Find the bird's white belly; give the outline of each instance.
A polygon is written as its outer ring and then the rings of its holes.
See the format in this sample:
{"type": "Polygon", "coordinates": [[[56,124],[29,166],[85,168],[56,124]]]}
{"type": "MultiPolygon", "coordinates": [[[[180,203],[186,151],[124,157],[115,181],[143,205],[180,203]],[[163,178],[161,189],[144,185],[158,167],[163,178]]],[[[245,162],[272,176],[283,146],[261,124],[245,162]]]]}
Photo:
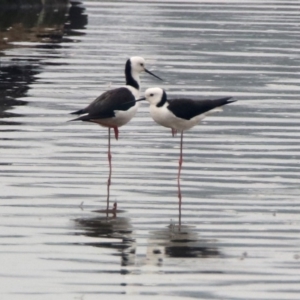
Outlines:
{"type": "Polygon", "coordinates": [[[139,105],[139,103],[136,103],[135,105],[128,110],[126,111],[115,111],[115,115],[117,115],[112,119],[115,119],[115,122],[119,125],[117,126],[122,126],[129,122],[135,115],[138,109],[139,105]]]}
{"type": "Polygon", "coordinates": [[[198,124],[206,115],[207,114],[202,114],[195,117],[189,120],[182,119],[177,117],[170,112],[166,107],[161,107],[159,108],[154,105],[150,105],[150,114],[154,121],[162,126],[174,129],[178,131],[184,131],[189,129],[198,124]]]}
{"type": "MultiPolygon", "coordinates": [[[[115,115],[112,119],[116,125],[114,125],[119,127],[124,125],[128,123],[135,115],[138,109],[139,105],[139,104],[137,101],[134,106],[133,106],[129,109],[125,111],[119,110],[120,111],[116,110],[114,111],[115,115]]],[[[139,90],[129,85],[124,86],[134,95],[134,96],[136,100],[139,96],[139,90]]]]}
{"type": "Polygon", "coordinates": [[[102,126],[107,127],[120,127],[128,123],[135,115],[138,109],[139,103],[137,103],[129,109],[125,111],[119,110],[114,111],[115,115],[115,117],[97,120],[96,124],[97,123],[102,126]]]}

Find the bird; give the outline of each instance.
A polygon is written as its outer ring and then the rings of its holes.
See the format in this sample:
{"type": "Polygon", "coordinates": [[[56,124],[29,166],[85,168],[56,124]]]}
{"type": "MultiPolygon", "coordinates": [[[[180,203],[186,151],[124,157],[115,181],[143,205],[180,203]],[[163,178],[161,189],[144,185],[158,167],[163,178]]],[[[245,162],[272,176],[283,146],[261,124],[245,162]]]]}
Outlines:
{"type": "Polygon", "coordinates": [[[167,95],[164,89],[158,87],[148,88],[145,92],[145,96],[136,100],[136,102],[147,100],[150,104],[150,114],[154,121],[158,124],[172,129],[172,133],[180,132],[180,154],[177,180],[178,186],[179,210],[181,213],[181,200],[180,179],[180,175],[182,166],[183,158],[182,150],[183,146],[183,132],[188,130],[198,124],[207,116],[215,112],[222,110],[222,106],[235,102],[237,100],[231,100],[232,97],[225,97],[213,100],[205,99],[207,100],[198,100],[183,98],[167,99],[167,95]]]}
{"type": "Polygon", "coordinates": [[[125,64],[125,73],[126,85],[121,87],[109,90],[103,93],[99,96],[85,108],[70,113],[76,115],[82,115],[79,117],[69,121],[83,121],[92,122],[108,128],[108,152],[109,174],[107,185],[107,211],[109,204],[109,189],[111,182],[111,175],[112,171],[111,160],[111,138],[110,129],[113,128],[114,130],[116,140],[118,140],[119,134],[118,128],[128,123],[133,118],[137,111],[139,105],[134,101],[139,97],[140,85],[140,73],[145,72],[155,77],[160,80],[162,79],[147,69],[145,65],[145,59],[138,56],[133,56],[128,59],[125,64]]]}

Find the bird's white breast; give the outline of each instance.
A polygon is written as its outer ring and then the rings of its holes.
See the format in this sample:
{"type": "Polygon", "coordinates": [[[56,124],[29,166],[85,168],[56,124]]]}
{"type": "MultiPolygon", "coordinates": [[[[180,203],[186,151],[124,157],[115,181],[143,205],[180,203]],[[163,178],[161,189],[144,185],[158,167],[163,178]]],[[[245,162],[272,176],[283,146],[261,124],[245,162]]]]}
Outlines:
{"type": "Polygon", "coordinates": [[[129,85],[125,85],[127,86],[122,86],[128,89],[133,95],[135,98],[136,99],[138,98],[140,93],[139,90],[129,85]]]}
{"type": "Polygon", "coordinates": [[[150,114],[154,121],[159,124],[165,127],[172,128],[172,125],[174,121],[174,117],[170,112],[165,106],[159,107],[158,107],[155,105],[150,105],[150,114]]]}
{"type": "MultiPolygon", "coordinates": [[[[139,105],[139,104],[137,101],[134,106],[130,107],[129,109],[125,111],[121,110],[115,110],[115,117],[113,118],[112,119],[116,125],[117,126],[119,127],[124,125],[128,123],[135,115],[138,109],[139,105]]],[[[129,85],[127,85],[123,87],[127,88],[131,93],[132,93],[136,100],[139,96],[139,90],[129,85]]]]}
{"type": "Polygon", "coordinates": [[[124,125],[130,121],[135,115],[138,109],[139,103],[137,103],[129,109],[125,111],[119,110],[120,111],[115,111],[115,117],[111,119],[113,119],[115,124],[119,127],[124,125]]]}
{"type": "Polygon", "coordinates": [[[156,105],[150,105],[150,114],[154,121],[163,126],[166,127],[174,129],[178,131],[184,131],[189,129],[195,126],[196,125],[209,114],[209,112],[196,116],[193,118],[189,120],[182,119],[177,117],[167,108],[167,104],[161,107],[157,107],[156,105]]]}
{"type": "MultiPolygon", "coordinates": [[[[106,118],[98,120],[95,120],[95,122],[102,126],[107,127],[120,127],[128,123],[135,115],[137,111],[139,106],[139,102],[136,102],[135,105],[134,105],[127,110],[114,110],[115,116],[111,118],[106,118]]],[[[139,90],[138,90],[131,86],[127,85],[126,86],[122,86],[128,89],[133,95],[136,100],[139,96],[139,90]]]]}

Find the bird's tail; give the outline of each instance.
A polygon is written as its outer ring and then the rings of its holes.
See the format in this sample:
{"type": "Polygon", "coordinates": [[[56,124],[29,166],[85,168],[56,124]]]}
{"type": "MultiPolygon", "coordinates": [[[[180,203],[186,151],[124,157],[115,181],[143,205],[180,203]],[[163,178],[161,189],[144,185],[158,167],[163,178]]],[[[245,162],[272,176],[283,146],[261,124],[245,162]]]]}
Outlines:
{"type": "Polygon", "coordinates": [[[232,100],[231,101],[232,97],[226,97],[218,99],[213,100],[213,101],[215,108],[215,109],[219,109],[219,111],[222,111],[222,106],[224,106],[224,105],[232,103],[238,101],[236,100],[232,100]]]}
{"type": "Polygon", "coordinates": [[[91,120],[90,116],[86,115],[82,116],[81,116],[77,118],[69,120],[68,122],[75,121],[90,121],[91,120]]]}
{"type": "Polygon", "coordinates": [[[225,97],[223,98],[222,98],[214,100],[215,101],[220,105],[218,106],[221,106],[232,103],[238,101],[236,100],[229,100],[233,98],[231,97],[225,97]]]}
{"type": "Polygon", "coordinates": [[[223,97],[225,98],[216,99],[211,101],[211,109],[206,112],[205,114],[208,115],[218,112],[222,112],[223,110],[223,106],[231,103],[236,102],[236,100],[229,100],[233,97],[223,97]]]}
{"type": "Polygon", "coordinates": [[[80,115],[86,113],[86,109],[82,109],[74,112],[69,113],[71,114],[73,114],[80,115]]]}

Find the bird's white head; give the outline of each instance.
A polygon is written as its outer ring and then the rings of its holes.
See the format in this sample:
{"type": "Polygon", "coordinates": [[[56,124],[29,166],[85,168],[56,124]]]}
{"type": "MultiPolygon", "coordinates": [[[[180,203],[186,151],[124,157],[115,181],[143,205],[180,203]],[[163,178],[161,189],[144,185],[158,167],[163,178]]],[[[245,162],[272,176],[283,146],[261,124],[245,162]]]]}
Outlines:
{"type": "Polygon", "coordinates": [[[139,75],[141,72],[145,72],[161,80],[163,80],[157,76],[148,70],[147,70],[145,66],[145,62],[144,58],[136,56],[134,56],[127,60],[126,64],[125,65],[125,69],[126,85],[129,85],[138,90],[140,89],[140,79],[139,75]]]}
{"type": "Polygon", "coordinates": [[[145,71],[145,59],[142,57],[134,56],[129,59],[130,61],[131,67],[131,71],[134,72],[140,73],[145,71]]]}
{"type": "Polygon", "coordinates": [[[165,91],[162,88],[156,87],[152,88],[148,88],[145,92],[145,97],[148,102],[152,105],[158,105],[159,103],[163,104],[165,103],[167,99],[166,100],[166,95],[165,91]]]}
{"type": "Polygon", "coordinates": [[[127,60],[126,64],[125,65],[125,69],[126,85],[130,86],[139,91],[140,87],[140,79],[139,75],[141,72],[146,71],[145,66],[145,62],[144,58],[136,56],[134,56],[127,60]]]}
{"type": "Polygon", "coordinates": [[[137,80],[139,75],[141,72],[145,72],[155,77],[160,80],[162,80],[162,79],[153,73],[146,69],[145,63],[145,59],[141,57],[136,56],[132,56],[127,62],[125,68],[125,74],[128,74],[125,76],[129,76],[129,74],[136,80],[137,80]]]}

